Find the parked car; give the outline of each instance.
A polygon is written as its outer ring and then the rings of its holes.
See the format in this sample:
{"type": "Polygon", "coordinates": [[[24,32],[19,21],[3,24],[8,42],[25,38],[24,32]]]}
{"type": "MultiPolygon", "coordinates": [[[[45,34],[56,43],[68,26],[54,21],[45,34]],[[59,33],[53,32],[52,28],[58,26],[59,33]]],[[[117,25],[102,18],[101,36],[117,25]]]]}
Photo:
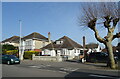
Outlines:
{"type": "MultiPolygon", "coordinates": [[[[108,61],[108,53],[102,52],[93,52],[95,53],[90,53],[89,58],[88,56],[88,61],[93,62],[94,62],[107,63],[108,61]]],[[[119,59],[117,55],[114,54],[115,63],[117,63],[119,59]]]]}
{"type": "Polygon", "coordinates": [[[20,64],[20,62],[19,58],[15,57],[17,56],[11,55],[2,55],[2,63],[10,65],[11,64],[20,64]]]}
{"type": "Polygon", "coordinates": [[[114,56],[120,61],[120,52],[114,52],[114,56]]]}

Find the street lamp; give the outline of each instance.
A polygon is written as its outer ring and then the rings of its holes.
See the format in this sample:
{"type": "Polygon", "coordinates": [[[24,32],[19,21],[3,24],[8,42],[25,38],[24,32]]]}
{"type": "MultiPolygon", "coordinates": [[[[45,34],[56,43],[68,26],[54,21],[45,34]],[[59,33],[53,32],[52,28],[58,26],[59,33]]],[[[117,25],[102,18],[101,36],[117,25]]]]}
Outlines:
{"type": "Polygon", "coordinates": [[[20,28],[20,33],[19,46],[19,59],[22,60],[23,60],[23,57],[22,52],[23,54],[22,50],[22,46],[21,42],[22,44],[21,40],[22,34],[21,36],[22,30],[22,24],[21,20],[19,20],[20,28]]]}

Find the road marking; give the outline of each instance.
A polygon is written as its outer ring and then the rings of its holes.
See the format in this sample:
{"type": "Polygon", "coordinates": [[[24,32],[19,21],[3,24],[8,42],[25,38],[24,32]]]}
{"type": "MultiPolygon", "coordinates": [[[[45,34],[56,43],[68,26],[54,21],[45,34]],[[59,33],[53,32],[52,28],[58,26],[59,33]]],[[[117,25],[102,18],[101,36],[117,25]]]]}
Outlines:
{"type": "Polygon", "coordinates": [[[58,71],[62,73],[68,73],[63,71],[62,71],[58,71]]]}
{"type": "MultiPolygon", "coordinates": [[[[52,72],[50,71],[55,72],[66,73],[68,72],[60,71],[50,70],[46,70],[44,71],[48,71],[52,72]]],[[[39,70],[43,70],[45,69],[41,69],[39,70]]]]}
{"type": "Polygon", "coordinates": [[[28,66],[31,67],[39,67],[37,66],[28,66]]]}
{"type": "Polygon", "coordinates": [[[37,68],[41,68],[38,66],[30,66],[28,67],[37,68]]]}
{"type": "Polygon", "coordinates": [[[73,68],[75,69],[71,68],[60,68],[60,70],[69,71],[75,71],[79,69],[80,68],[73,68]]]}
{"type": "Polygon", "coordinates": [[[114,77],[106,76],[100,75],[96,75],[92,74],[88,76],[99,77],[106,78],[104,77],[112,78],[116,78],[114,77]]]}

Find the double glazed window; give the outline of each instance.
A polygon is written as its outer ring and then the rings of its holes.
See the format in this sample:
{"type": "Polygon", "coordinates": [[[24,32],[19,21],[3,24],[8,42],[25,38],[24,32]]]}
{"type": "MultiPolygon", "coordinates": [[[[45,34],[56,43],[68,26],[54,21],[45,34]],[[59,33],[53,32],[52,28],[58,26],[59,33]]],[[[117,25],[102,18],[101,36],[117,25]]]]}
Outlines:
{"type": "Polygon", "coordinates": [[[26,45],[29,46],[27,45],[32,45],[32,41],[25,41],[25,45],[26,45]]]}

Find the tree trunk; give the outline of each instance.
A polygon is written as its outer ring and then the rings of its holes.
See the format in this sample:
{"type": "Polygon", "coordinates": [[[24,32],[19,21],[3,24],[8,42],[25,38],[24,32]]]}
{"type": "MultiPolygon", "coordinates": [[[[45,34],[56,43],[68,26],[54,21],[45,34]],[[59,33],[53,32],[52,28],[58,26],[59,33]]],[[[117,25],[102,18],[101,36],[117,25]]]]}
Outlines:
{"type": "Polygon", "coordinates": [[[115,60],[114,60],[114,54],[113,54],[112,44],[111,44],[111,41],[108,42],[106,42],[106,48],[107,48],[108,54],[109,55],[109,58],[108,58],[109,60],[108,60],[108,63],[107,62],[108,66],[110,66],[110,68],[115,69],[116,68],[115,60]],[[109,64],[108,63],[109,63],[109,64]]]}

